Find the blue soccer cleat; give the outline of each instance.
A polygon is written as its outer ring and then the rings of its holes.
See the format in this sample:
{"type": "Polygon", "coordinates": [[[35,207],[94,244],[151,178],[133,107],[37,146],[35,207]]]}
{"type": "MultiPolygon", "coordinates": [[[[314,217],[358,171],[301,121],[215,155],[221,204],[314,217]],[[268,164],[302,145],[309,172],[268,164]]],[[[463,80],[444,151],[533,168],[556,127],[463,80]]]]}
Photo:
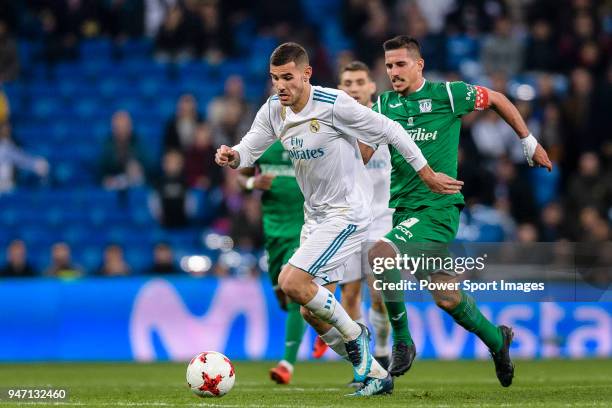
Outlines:
{"type": "Polygon", "coordinates": [[[360,324],[361,330],[360,335],[354,340],[345,343],[345,345],[349,361],[352,363],[355,382],[364,382],[371,368],[373,357],[369,349],[370,336],[369,331],[364,325],[360,324]]]}
{"type": "Polygon", "coordinates": [[[393,390],[394,386],[393,377],[389,374],[387,374],[387,378],[381,379],[371,377],[367,377],[362,387],[358,390],[351,394],[346,395],[348,396],[355,396],[359,397],[364,396],[370,396],[387,394],[391,394],[393,390]]]}

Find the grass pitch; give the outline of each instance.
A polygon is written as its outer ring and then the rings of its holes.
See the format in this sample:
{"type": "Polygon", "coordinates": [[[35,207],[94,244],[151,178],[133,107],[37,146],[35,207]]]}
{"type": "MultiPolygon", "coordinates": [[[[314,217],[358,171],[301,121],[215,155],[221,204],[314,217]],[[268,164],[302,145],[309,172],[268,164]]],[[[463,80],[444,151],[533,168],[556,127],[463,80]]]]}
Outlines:
{"type": "Polygon", "coordinates": [[[24,400],[8,402],[4,395],[0,401],[0,406],[107,407],[202,407],[206,406],[245,407],[282,407],[295,408],[318,407],[400,407],[404,408],[435,407],[612,407],[612,360],[555,361],[517,361],[515,381],[510,388],[505,389],[498,384],[491,361],[416,361],[409,373],[396,380],[394,395],[368,398],[351,398],[343,396],[351,390],[345,386],[351,372],[348,364],[339,362],[310,362],[298,363],[292,386],[280,386],[273,384],[267,376],[272,363],[258,362],[235,362],[237,381],[231,393],[222,398],[200,399],[191,394],[186,385],[185,376],[186,364],[157,363],[153,364],[108,363],[40,364],[0,364],[0,388],[13,387],[51,387],[68,389],[68,401],[50,402],[24,400]]]}

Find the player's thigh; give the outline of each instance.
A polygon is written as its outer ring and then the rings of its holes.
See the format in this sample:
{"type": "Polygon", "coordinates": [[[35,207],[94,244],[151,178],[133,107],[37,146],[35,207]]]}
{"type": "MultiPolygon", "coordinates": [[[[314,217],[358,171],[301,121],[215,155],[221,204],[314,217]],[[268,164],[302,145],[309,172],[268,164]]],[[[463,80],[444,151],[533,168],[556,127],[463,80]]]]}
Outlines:
{"type": "Polygon", "coordinates": [[[328,222],[324,222],[311,229],[311,233],[302,239],[300,247],[290,259],[288,263],[307,272],[314,278],[314,282],[323,285],[341,281],[347,269],[347,263],[354,254],[359,252],[362,242],[365,238],[367,233],[367,227],[347,223],[341,220],[334,220],[328,222]]]}
{"type": "Polygon", "coordinates": [[[427,279],[430,274],[440,270],[439,264],[450,254],[448,246],[454,239],[458,228],[459,216],[459,208],[455,206],[439,208],[426,208],[420,211],[411,211],[397,210],[394,216],[394,228],[382,239],[393,247],[398,254],[421,259],[428,261],[421,263],[422,266],[415,271],[417,278],[427,279]]]}
{"type": "Polygon", "coordinates": [[[265,242],[265,248],[267,256],[268,266],[268,274],[274,287],[278,286],[278,278],[282,269],[299,246],[299,236],[293,237],[266,237],[265,242]]]}

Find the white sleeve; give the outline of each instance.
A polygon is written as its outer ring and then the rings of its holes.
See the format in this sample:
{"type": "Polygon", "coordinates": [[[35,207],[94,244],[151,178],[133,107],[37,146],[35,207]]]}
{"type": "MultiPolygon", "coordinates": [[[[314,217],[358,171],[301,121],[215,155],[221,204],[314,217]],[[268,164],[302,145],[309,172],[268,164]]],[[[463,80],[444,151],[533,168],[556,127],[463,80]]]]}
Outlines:
{"type": "Polygon", "coordinates": [[[270,145],[274,143],[276,139],[270,120],[270,108],[268,100],[259,110],[250,129],[242,139],[239,144],[232,148],[240,154],[240,162],[238,168],[253,167],[255,162],[267,149],[270,145]]]}
{"type": "Polygon", "coordinates": [[[333,118],[333,126],[345,134],[352,136],[369,144],[389,144],[394,146],[411,166],[418,172],[422,168],[428,163],[421,151],[411,138],[407,134],[400,124],[360,104],[342,91],[338,96],[334,105],[333,118]]]}

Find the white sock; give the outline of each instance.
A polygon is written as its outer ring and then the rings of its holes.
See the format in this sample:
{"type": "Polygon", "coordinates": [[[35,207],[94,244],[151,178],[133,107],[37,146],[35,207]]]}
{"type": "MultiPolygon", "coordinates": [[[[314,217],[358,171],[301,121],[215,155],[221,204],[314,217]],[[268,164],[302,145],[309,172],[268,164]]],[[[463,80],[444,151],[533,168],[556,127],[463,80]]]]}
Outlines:
{"type": "Polygon", "coordinates": [[[314,297],[307,303],[304,306],[312,312],[317,317],[336,328],[341,334],[346,342],[356,339],[361,333],[361,328],[356,322],[351,319],[341,304],[337,301],[332,293],[324,287],[318,285],[318,290],[314,297]]]}
{"type": "Polygon", "coordinates": [[[377,360],[373,358],[371,366],[370,371],[368,374],[369,377],[377,378],[379,379],[383,379],[387,377],[388,373],[378,362],[377,360]]]}
{"type": "Polygon", "coordinates": [[[355,323],[356,322],[363,325],[363,326],[367,326],[364,318],[363,315],[361,316],[357,319],[355,319],[355,323]]]}
{"type": "Polygon", "coordinates": [[[289,372],[292,373],[293,373],[294,368],[292,364],[285,360],[280,360],[282,361],[279,361],[278,365],[281,365],[288,369],[289,372]]]}
{"type": "Polygon", "coordinates": [[[323,334],[319,335],[322,340],[337,354],[341,357],[345,359],[347,358],[347,354],[345,345],[345,341],[339,331],[333,326],[330,330],[323,334]]]}
{"type": "Polygon", "coordinates": [[[374,356],[388,356],[390,353],[389,344],[390,324],[387,315],[370,308],[369,311],[369,319],[374,329],[375,336],[374,356]]]}

